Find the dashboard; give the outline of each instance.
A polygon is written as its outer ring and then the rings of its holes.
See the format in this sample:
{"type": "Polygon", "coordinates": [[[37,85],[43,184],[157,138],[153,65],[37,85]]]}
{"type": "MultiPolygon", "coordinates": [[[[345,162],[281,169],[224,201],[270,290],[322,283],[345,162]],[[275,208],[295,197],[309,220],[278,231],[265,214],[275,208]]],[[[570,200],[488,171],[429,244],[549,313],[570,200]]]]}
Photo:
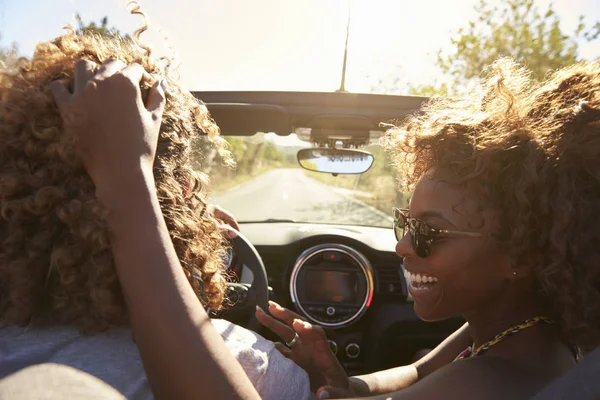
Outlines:
{"type": "MultiPolygon", "coordinates": [[[[241,231],[256,248],[266,267],[269,282],[271,299],[286,307],[296,311],[309,321],[324,327],[331,348],[349,374],[359,374],[410,363],[416,351],[434,347],[464,322],[459,318],[433,323],[420,321],[414,312],[401,260],[395,253],[396,240],[391,228],[276,222],[272,223],[240,223],[241,231]]],[[[270,340],[280,340],[265,329],[259,332],[270,340]]],[[[250,279],[241,269],[241,281],[250,279]]]]}
{"type": "Polygon", "coordinates": [[[312,322],[331,329],[349,326],[366,312],[372,301],[374,290],[373,270],[368,260],[361,254],[349,246],[333,243],[326,243],[311,247],[302,253],[297,260],[292,270],[290,280],[290,292],[291,300],[299,311],[312,322]]]}

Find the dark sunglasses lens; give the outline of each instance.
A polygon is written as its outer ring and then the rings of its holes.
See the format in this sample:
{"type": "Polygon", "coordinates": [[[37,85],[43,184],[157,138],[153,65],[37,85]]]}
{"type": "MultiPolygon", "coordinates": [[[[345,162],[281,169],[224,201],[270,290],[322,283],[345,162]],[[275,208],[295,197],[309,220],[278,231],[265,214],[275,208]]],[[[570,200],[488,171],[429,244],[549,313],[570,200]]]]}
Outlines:
{"type": "Polygon", "coordinates": [[[403,238],[405,234],[406,224],[406,216],[402,212],[402,211],[398,209],[393,209],[393,217],[394,221],[393,224],[395,236],[396,240],[399,241],[403,238]]]}
{"type": "Polygon", "coordinates": [[[413,241],[413,245],[415,252],[419,257],[424,258],[428,257],[431,253],[431,249],[429,241],[427,236],[422,234],[417,233],[412,235],[413,241]]]}
{"type": "Polygon", "coordinates": [[[422,221],[418,220],[414,220],[414,222],[411,226],[411,233],[413,240],[413,245],[415,252],[419,257],[424,258],[429,256],[431,251],[430,242],[431,242],[429,234],[430,229],[426,223],[422,221]]]}
{"type": "Polygon", "coordinates": [[[429,230],[428,226],[422,221],[408,218],[400,209],[394,209],[394,231],[396,240],[400,241],[405,235],[407,230],[411,237],[411,242],[416,255],[422,258],[428,257],[431,251],[430,242],[430,238],[428,234],[429,230]]]}

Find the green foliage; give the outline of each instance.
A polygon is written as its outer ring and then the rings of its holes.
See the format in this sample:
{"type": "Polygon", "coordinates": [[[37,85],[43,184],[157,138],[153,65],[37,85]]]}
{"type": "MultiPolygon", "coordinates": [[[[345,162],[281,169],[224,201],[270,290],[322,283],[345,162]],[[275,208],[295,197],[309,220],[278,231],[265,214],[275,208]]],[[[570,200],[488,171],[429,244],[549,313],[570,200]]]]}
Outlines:
{"type": "Polygon", "coordinates": [[[122,34],[117,28],[113,27],[109,27],[108,22],[108,17],[103,17],[98,25],[94,22],[84,23],[82,18],[80,14],[76,14],[75,18],[77,26],[76,27],[76,34],[92,34],[100,36],[118,40],[122,42],[132,42],[133,40],[129,34],[122,34]]]}
{"type": "Polygon", "coordinates": [[[354,197],[384,212],[389,213],[393,207],[400,205],[405,205],[407,197],[405,194],[398,191],[397,176],[397,172],[384,148],[379,145],[369,145],[364,149],[374,155],[374,163],[368,171],[362,174],[352,175],[342,175],[334,176],[330,174],[315,172],[308,172],[309,176],[331,186],[345,189],[352,190],[354,197]]]}
{"type": "Polygon", "coordinates": [[[196,168],[210,175],[212,183],[212,187],[215,192],[221,192],[239,183],[250,179],[268,170],[276,168],[283,168],[298,167],[296,159],[297,148],[279,147],[267,140],[261,139],[264,135],[260,133],[254,136],[248,137],[225,136],[236,163],[236,167],[232,168],[224,165],[210,142],[204,137],[199,138],[193,149],[193,157],[196,168]]]}
{"type": "Polygon", "coordinates": [[[14,67],[19,57],[18,47],[14,42],[10,47],[6,48],[0,48],[0,67],[9,69],[14,67]]]}
{"type": "Polygon", "coordinates": [[[421,85],[415,86],[410,84],[406,84],[401,77],[397,76],[386,79],[379,79],[375,85],[371,87],[371,92],[379,94],[402,95],[407,94],[415,96],[429,97],[436,95],[447,96],[449,92],[448,86],[444,83],[440,84],[436,82],[426,85],[421,85]]]}
{"type": "Polygon", "coordinates": [[[590,28],[587,32],[584,33],[584,37],[589,41],[591,41],[597,39],[600,35],[600,22],[596,22],[594,26],[590,28]]]}
{"type": "MultiPolygon", "coordinates": [[[[129,41],[133,39],[128,35],[122,35],[119,30],[113,27],[109,27],[108,22],[108,17],[103,17],[99,24],[92,22],[87,24],[83,22],[83,20],[80,14],[76,14],[75,18],[76,20],[76,31],[78,34],[87,33],[92,33],[103,36],[120,40],[124,40],[129,41]]],[[[18,48],[15,42],[9,47],[0,47],[0,67],[5,68],[12,68],[18,60],[19,56],[18,48]]]]}
{"type": "Polygon", "coordinates": [[[109,27],[108,22],[108,17],[102,18],[99,25],[94,22],[92,22],[85,24],[80,14],[76,14],[75,18],[77,23],[76,32],[79,34],[90,33],[111,38],[114,39],[125,40],[129,41],[132,38],[128,35],[122,35],[118,29],[114,27],[109,27]]]}
{"type": "Polygon", "coordinates": [[[541,79],[550,71],[569,65],[579,60],[578,51],[578,39],[595,40],[600,32],[600,22],[586,30],[583,16],[579,16],[579,24],[571,36],[561,30],[559,17],[551,6],[543,13],[535,5],[533,0],[503,0],[499,5],[485,0],[481,0],[476,9],[478,16],[476,20],[470,22],[468,26],[460,29],[457,35],[451,39],[452,49],[448,54],[438,52],[438,64],[442,71],[452,76],[457,84],[464,84],[473,79],[478,78],[485,67],[502,57],[510,57],[525,64],[531,71],[534,78],[541,79]]]}
{"type": "Polygon", "coordinates": [[[445,97],[449,95],[449,89],[446,83],[437,84],[421,85],[415,86],[409,85],[409,95],[426,97],[441,96],[445,97]]]}
{"type": "MultiPolygon", "coordinates": [[[[438,51],[437,65],[445,75],[452,79],[452,85],[437,82],[425,85],[416,85],[408,84],[408,94],[429,97],[436,95],[444,96],[453,95],[479,78],[486,67],[501,57],[510,57],[526,65],[531,70],[533,79],[541,79],[549,72],[569,65],[580,60],[578,43],[582,40],[592,41],[600,38],[600,22],[587,26],[583,16],[579,16],[579,22],[575,30],[570,35],[560,29],[560,19],[551,5],[543,12],[535,4],[535,0],[504,0],[493,2],[489,0],[481,0],[476,7],[477,17],[466,26],[460,29],[451,39],[451,49],[446,52],[438,51]]],[[[379,93],[398,93],[400,78],[395,78],[386,83],[379,81],[372,91],[379,93]]]]}
{"type": "Polygon", "coordinates": [[[278,149],[276,145],[271,142],[266,142],[262,149],[262,155],[263,159],[268,160],[274,163],[280,163],[284,161],[284,154],[278,149]]]}

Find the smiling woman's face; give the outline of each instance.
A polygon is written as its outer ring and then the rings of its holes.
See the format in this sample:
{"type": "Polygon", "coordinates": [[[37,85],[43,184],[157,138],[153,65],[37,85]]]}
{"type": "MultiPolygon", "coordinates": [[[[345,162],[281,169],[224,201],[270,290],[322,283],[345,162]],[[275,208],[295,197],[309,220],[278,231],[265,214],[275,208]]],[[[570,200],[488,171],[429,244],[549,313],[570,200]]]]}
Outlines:
{"type": "Polygon", "coordinates": [[[473,313],[493,303],[506,294],[512,272],[508,254],[502,248],[499,242],[490,236],[498,231],[497,213],[487,210],[476,201],[475,197],[468,195],[443,174],[425,175],[416,185],[410,204],[410,217],[424,221],[434,228],[440,229],[483,233],[482,237],[461,237],[453,236],[433,240],[429,257],[422,258],[416,255],[411,242],[410,233],[400,240],[396,247],[397,254],[403,258],[405,268],[410,275],[411,283],[409,289],[415,301],[415,311],[420,318],[427,321],[441,320],[456,315],[473,313]]]}

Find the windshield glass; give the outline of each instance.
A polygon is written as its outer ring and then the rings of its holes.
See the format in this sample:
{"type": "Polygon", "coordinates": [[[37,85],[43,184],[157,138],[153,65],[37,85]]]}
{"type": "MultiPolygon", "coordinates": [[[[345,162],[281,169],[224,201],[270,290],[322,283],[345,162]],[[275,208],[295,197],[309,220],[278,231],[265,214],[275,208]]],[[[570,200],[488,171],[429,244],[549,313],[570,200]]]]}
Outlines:
{"type": "MultiPolygon", "coordinates": [[[[432,96],[452,96],[476,86],[487,66],[498,58],[507,56],[525,62],[537,79],[580,60],[596,60],[600,55],[600,0],[550,0],[468,0],[454,1],[432,0],[409,1],[389,0],[312,0],[292,1],[270,0],[173,0],[169,1],[143,0],[141,6],[150,24],[138,40],[170,69],[170,76],[188,91],[237,91],[338,92],[432,96]]],[[[335,176],[302,170],[296,162],[293,136],[272,138],[258,133],[255,137],[228,137],[239,166],[234,171],[223,168],[211,150],[197,158],[203,170],[211,176],[215,201],[230,210],[242,221],[289,220],[329,223],[389,226],[390,207],[407,203],[396,190],[396,173],[386,160],[383,150],[377,144],[369,147],[375,156],[375,163],[365,175],[335,176]]],[[[66,0],[57,1],[15,0],[0,2],[0,64],[7,66],[15,65],[21,56],[31,57],[37,43],[50,40],[63,33],[62,28],[69,23],[75,31],[128,40],[144,22],[140,15],[133,15],[125,0],[98,1],[66,0]]]]}
{"type": "Polygon", "coordinates": [[[296,156],[299,149],[310,147],[310,143],[299,140],[295,134],[285,137],[269,134],[258,133],[250,137],[239,137],[225,136],[238,164],[234,169],[223,166],[218,157],[211,157],[211,147],[205,143],[203,151],[203,171],[207,171],[205,165],[210,164],[209,174],[213,193],[212,202],[221,206],[235,215],[239,222],[284,221],[390,227],[392,223],[391,208],[404,201],[404,196],[397,191],[396,171],[387,158],[383,148],[377,144],[367,146],[363,149],[373,154],[375,159],[371,168],[365,173],[353,175],[334,175],[304,170],[298,163],[296,156]]]}

